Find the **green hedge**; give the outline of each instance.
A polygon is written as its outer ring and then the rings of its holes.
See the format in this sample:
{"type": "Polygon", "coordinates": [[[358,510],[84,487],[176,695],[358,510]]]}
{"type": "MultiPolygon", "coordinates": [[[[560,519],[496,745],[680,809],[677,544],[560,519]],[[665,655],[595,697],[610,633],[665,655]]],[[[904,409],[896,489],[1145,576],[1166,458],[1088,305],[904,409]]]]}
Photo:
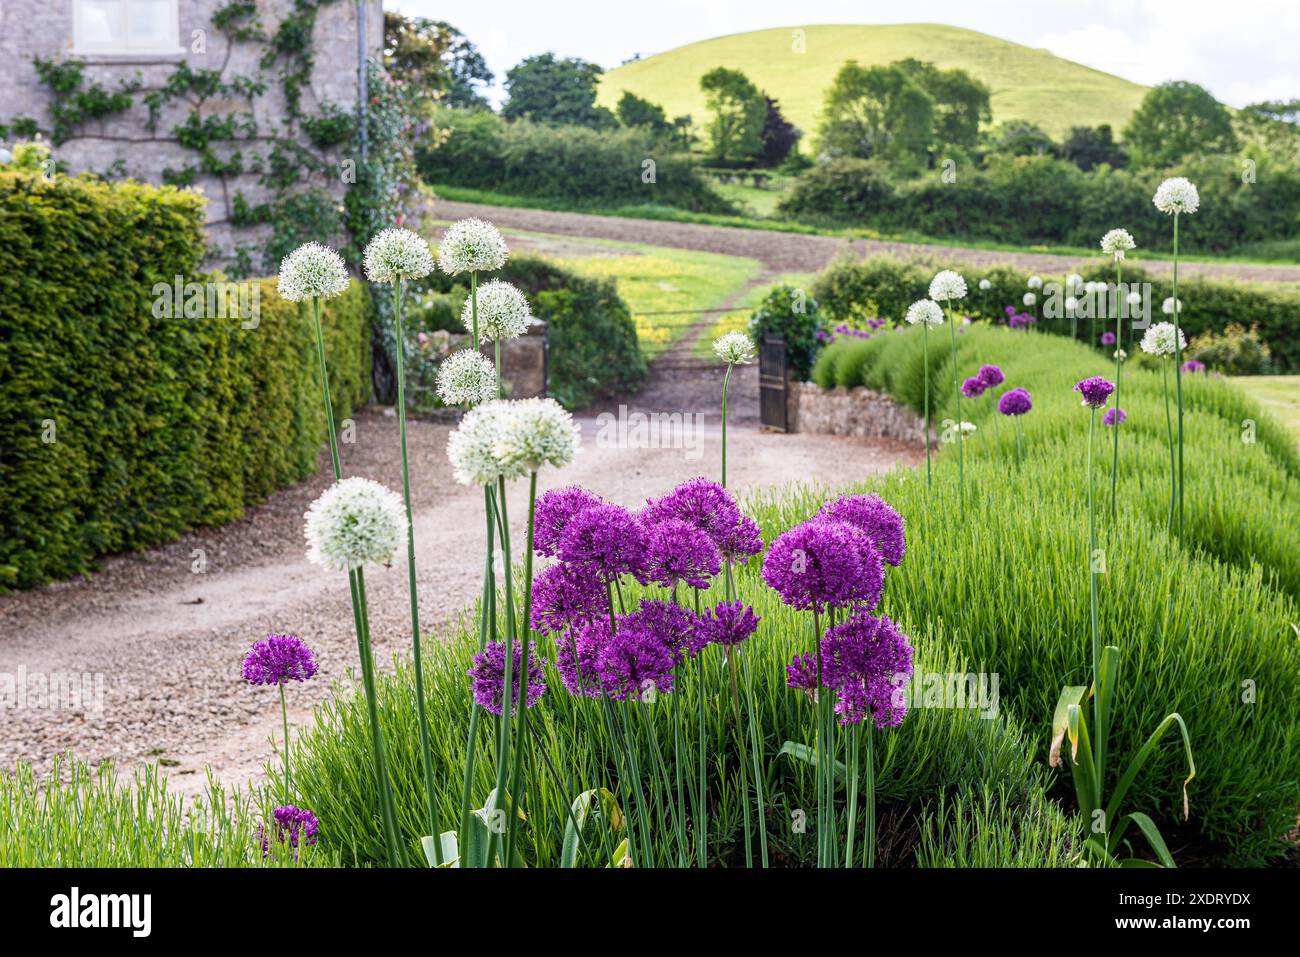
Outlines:
{"type": "Polygon", "coordinates": [[[655,204],[701,212],[730,213],[736,210],[711,187],[687,154],[646,130],[624,128],[602,132],[580,126],[554,126],[519,120],[508,123],[492,112],[443,109],[434,114],[433,125],[449,132],[445,141],[433,149],[423,148],[416,152],[420,172],[429,183],[484,189],[513,195],[551,199],[579,206],[613,206],[655,204]],[[645,161],[654,161],[654,183],[644,182],[645,161]]]}
{"type": "MultiPolygon", "coordinates": [[[[25,587],[90,569],[97,555],[153,545],[197,526],[229,521],[273,490],[314,472],[324,429],[314,372],[310,326],[297,306],[278,299],[273,280],[259,281],[260,315],[256,329],[241,329],[240,319],[170,319],[153,317],[154,284],[210,280],[199,269],[203,254],[203,197],[171,188],[0,172],[0,587],[25,587]]],[[[357,285],[327,309],[327,337],[335,402],[342,417],[369,394],[369,296],[357,285]]]]}
{"type": "MultiPolygon", "coordinates": [[[[1291,285],[1187,277],[1180,279],[1179,296],[1185,306],[1180,320],[1187,339],[1207,331],[1222,332],[1229,322],[1258,327],[1260,335],[1270,348],[1277,372],[1300,370],[1300,290],[1291,285]]],[[[811,291],[828,317],[827,327],[843,322],[859,325],[876,316],[900,322],[911,302],[926,296],[932,274],[945,264],[907,261],[881,255],[864,261],[839,260],[818,275],[811,291]]],[[[957,311],[974,317],[1001,321],[1009,304],[1021,311],[1029,271],[1003,263],[986,267],[960,266],[970,292],[957,311]],[[989,291],[978,288],[982,278],[991,282],[989,291]]],[[[1168,276],[1153,276],[1139,266],[1129,264],[1122,273],[1125,283],[1151,282],[1152,322],[1161,321],[1160,304],[1173,292],[1168,276]]],[[[1078,270],[1086,281],[1114,282],[1114,268],[1101,261],[1078,270]]],[[[1077,335],[1082,340],[1113,326],[1113,320],[1078,320],[1077,335]]],[[[1069,334],[1069,321],[1040,322],[1038,327],[1069,334]]],[[[1045,282],[1064,283],[1064,275],[1040,274],[1045,282]]],[[[1125,322],[1124,340],[1131,355],[1132,331],[1125,322]]]]}

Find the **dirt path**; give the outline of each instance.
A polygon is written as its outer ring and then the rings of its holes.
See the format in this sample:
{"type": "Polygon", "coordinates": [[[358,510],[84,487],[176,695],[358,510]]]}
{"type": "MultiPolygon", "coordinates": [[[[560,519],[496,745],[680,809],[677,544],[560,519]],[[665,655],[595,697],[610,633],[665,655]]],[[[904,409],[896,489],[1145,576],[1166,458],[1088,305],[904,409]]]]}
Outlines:
{"type": "MultiPolygon", "coordinates": [[[[966,263],[977,266],[1011,262],[1028,270],[1061,275],[1088,260],[1084,258],[1049,254],[993,251],[942,245],[928,245],[872,240],[857,240],[735,227],[717,226],[483,205],[439,200],[434,208],[438,218],[453,220],[471,216],[487,219],[501,227],[691,249],[758,259],[772,272],[813,272],[821,269],[846,249],[858,257],[889,252],[903,257],[966,263]]],[[[1300,282],[1300,266],[1229,263],[1181,262],[1179,274],[1280,282],[1300,282]]],[[[1142,262],[1143,267],[1157,274],[1168,272],[1170,263],[1154,260],[1142,262]]]]}
{"type": "MultiPolygon", "coordinates": [[[[170,769],[173,783],[191,794],[203,785],[205,764],[224,782],[241,783],[258,776],[278,730],[278,700],[272,689],[250,687],[240,680],[240,662],[251,643],[269,632],[294,632],[316,650],[321,672],[315,680],[291,689],[291,723],[301,724],[335,681],[346,680],[356,658],[351,616],[343,581],[305,563],[301,534],[301,513],[326,485],[327,466],[317,477],[274,496],[241,520],[143,553],[109,558],[96,575],[0,598],[0,675],[25,675],[29,692],[44,676],[89,674],[103,677],[102,711],[80,710],[33,698],[5,713],[0,742],[0,767],[10,767],[20,755],[43,766],[67,748],[90,760],[113,758],[123,765],[157,759],[170,769]],[[194,572],[196,550],[202,550],[207,568],[194,572]]],[[[410,434],[422,624],[434,632],[454,621],[480,587],[482,534],[481,493],[454,485],[444,456],[448,426],[414,422],[410,434]]],[[[583,416],[584,449],[573,466],[542,474],[542,488],[577,482],[630,507],[694,474],[715,475],[719,467],[719,420],[712,407],[696,408],[686,395],[665,409],[652,392],[632,401],[632,411],[703,412],[696,442],[677,448],[632,448],[611,438],[610,421],[583,416]]],[[[730,472],[737,490],[800,480],[838,485],[919,458],[910,447],[857,439],[762,433],[738,415],[730,432],[730,472]]],[[[368,571],[372,628],[381,662],[410,649],[405,565],[368,571]]],[[[395,417],[380,410],[357,413],[355,443],[343,446],[345,470],[400,488],[395,417]]],[[[511,515],[522,516],[524,503],[512,500],[511,515]]]]}

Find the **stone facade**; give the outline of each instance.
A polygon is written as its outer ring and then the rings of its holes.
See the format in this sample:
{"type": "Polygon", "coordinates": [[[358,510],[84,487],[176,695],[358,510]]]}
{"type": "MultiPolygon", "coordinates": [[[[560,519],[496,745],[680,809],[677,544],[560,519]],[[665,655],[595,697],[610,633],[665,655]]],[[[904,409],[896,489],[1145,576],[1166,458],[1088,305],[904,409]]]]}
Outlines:
{"type": "Polygon", "coordinates": [[[891,438],[909,442],[923,443],[924,437],[922,417],[899,404],[887,395],[864,388],[826,390],[810,382],[790,382],[787,394],[787,415],[789,432],[797,431],[847,436],[891,438]]]}
{"type": "MultiPolygon", "coordinates": [[[[227,83],[238,77],[259,77],[266,85],[262,96],[214,97],[203,102],[201,116],[250,112],[256,128],[238,140],[213,144],[223,159],[229,150],[263,154],[274,137],[288,133],[285,99],[276,63],[265,69],[260,61],[268,46],[262,42],[232,42],[210,20],[230,0],[178,0],[178,32],[175,52],[139,54],[83,54],[74,48],[74,0],[4,0],[0,5],[0,124],[28,116],[49,129],[50,90],[38,78],[33,59],[77,60],[86,64],[84,87],[95,81],[112,93],[125,81],[139,81],[132,108],[80,126],[75,137],[53,147],[55,159],[67,164],[70,171],[122,175],[153,183],[162,183],[165,170],[179,171],[197,164],[198,153],[179,144],[174,129],[186,120],[194,106],[183,97],[166,100],[151,133],[145,96],[162,88],[181,63],[193,71],[216,70],[227,83]]],[[[382,0],[337,0],[319,6],[312,35],[314,59],[310,82],[303,88],[300,111],[310,117],[328,103],[353,114],[358,106],[359,10],[364,10],[365,47],[370,58],[381,56],[383,28],[382,0]]],[[[207,196],[209,233],[213,251],[224,260],[238,244],[258,245],[263,227],[235,230],[231,223],[233,196],[239,191],[253,207],[273,195],[252,172],[226,178],[200,174],[192,185],[207,196]]],[[[255,0],[263,32],[270,36],[293,5],[293,0],[255,0]]],[[[343,176],[327,175],[304,181],[343,198],[343,176]]],[[[321,155],[335,170],[343,162],[342,155],[321,155]]]]}

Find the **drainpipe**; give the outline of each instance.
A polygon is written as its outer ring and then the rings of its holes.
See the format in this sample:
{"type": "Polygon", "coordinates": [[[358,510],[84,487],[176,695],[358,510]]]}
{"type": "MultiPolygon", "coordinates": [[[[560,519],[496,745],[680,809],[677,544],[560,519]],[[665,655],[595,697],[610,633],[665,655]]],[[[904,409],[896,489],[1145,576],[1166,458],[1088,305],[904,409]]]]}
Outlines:
{"type": "Polygon", "coordinates": [[[367,155],[367,125],[366,121],[368,102],[367,75],[366,12],[366,0],[356,0],[357,22],[357,62],[359,146],[361,163],[365,162],[367,155]]]}

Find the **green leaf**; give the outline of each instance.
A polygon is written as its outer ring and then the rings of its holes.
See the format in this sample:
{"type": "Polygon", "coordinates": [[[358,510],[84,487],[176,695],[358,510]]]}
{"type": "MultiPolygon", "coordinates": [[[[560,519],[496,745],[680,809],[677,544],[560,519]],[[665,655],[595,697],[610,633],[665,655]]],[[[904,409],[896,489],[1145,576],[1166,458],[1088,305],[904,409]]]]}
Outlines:
{"type": "Polygon", "coordinates": [[[611,868],[622,868],[631,866],[628,854],[628,839],[625,838],[614,851],[612,862],[608,866],[611,868]]]}
{"type": "Polygon", "coordinates": [[[1088,690],[1087,686],[1066,686],[1062,691],[1057,703],[1053,719],[1053,729],[1051,742],[1049,748],[1049,765],[1057,768],[1060,764],[1060,751],[1068,726],[1068,706],[1073,705],[1081,705],[1086,699],[1088,690]]]}
{"type": "Polygon", "coordinates": [[[1115,819],[1122,801],[1137,775],[1168,728],[1176,722],[1180,728],[1190,772],[1183,785],[1184,820],[1189,817],[1189,808],[1187,787],[1197,774],[1190,746],[1190,740],[1185,723],[1177,712],[1170,714],[1161,722],[1134,756],[1125,772],[1118,782],[1107,807],[1107,820],[1115,819]]]}
{"type": "Polygon", "coordinates": [[[602,821],[608,821],[615,830],[621,825],[621,812],[612,793],[604,787],[585,791],[574,800],[571,807],[571,814],[566,824],[561,851],[561,868],[575,868],[582,835],[589,812],[602,821]]]}
{"type": "Polygon", "coordinates": [[[1125,816],[1136,824],[1146,838],[1164,867],[1175,869],[1176,865],[1156,825],[1148,815],[1140,812],[1133,812],[1125,816]]]}
{"type": "MultiPolygon", "coordinates": [[[[818,764],[816,749],[805,744],[786,740],[777,754],[788,756],[794,760],[802,762],[814,767],[818,764]]],[[[837,784],[842,784],[847,775],[847,768],[844,763],[837,760],[834,764],[834,775],[837,784]]]]}

